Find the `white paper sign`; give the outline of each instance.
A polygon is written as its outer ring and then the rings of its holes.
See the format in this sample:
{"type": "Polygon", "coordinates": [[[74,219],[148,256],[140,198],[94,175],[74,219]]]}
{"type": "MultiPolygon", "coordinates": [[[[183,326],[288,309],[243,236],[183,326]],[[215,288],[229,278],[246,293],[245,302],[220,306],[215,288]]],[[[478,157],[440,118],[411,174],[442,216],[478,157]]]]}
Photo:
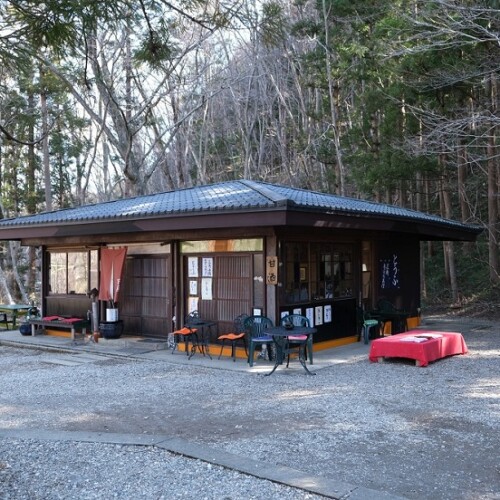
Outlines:
{"type": "Polygon", "coordinates": [[[189,291],[190,295],[196,295],[198,294],[197,289],[197,281],[195,280],[190,280],[189,285],[189,291]]]}
{"type": "Polygon", "coordinates": [[[310,327],[314,327],[315,324],[314,319],[314,309],[312,308],[307,308],[306,311],[306,317],[307,317],[309,321],[310,327]]]}
{"type": "Polygon", "coordinates": [[[332,320],[332,306],[330,305],[325,305],[324,308],[324,322],[327,323],[331,322],[332,320]]]}
{"type": "Polygon", "coordinates": [[[188,257],[188,277],[198,277],[198,257],[188,257]]]}
{"type": "Polygon", "coordinates": [[[323,323],[323,306],[318,306],[316,307],[315,308],[315,321],[316,325],[322,325],[323,323]]]}
{"type": "Polygon", "coordinates": [[[198,311],[198,307],[199,299],[198,297],[189,297],[188,302],[188,313],[192,313],[193,312],[198,311]]]}
{"type": "Polygon", "coordinates": [[[213,277],[213,258],[202,258],[202,276],[205,277],[213,277]]]}
{"type": "Polygon", "coordinates": [[[202,278],[201,285],[201,296],[202,300],[212,300],[212,278],[202,278]]]}

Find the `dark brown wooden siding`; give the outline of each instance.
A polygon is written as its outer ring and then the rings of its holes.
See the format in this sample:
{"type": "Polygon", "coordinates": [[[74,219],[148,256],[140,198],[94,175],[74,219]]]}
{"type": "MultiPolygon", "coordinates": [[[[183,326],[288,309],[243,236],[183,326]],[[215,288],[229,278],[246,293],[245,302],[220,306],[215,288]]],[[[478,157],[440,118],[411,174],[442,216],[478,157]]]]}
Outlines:
{"type": "Polygon", "coordinates": [[[124,331],[129,334],[159,337],[166,337],[172,330],[172,325],[170,309],[170,288],[168,276],[169,262],[169,256],[135,256],[127,258],[124,276],[124,281],[119,304],[120,319],[124,320],[124,331]]]}
{"type": "Polygon", "coordinates": [[[382,298],[389,300],[395,307],[406,311],[413,315],[417,315],[417,311],[420,306],[420,249],[418,240],[404,240],[394,238],[390,240],[377,242],[375,246],[376,250],[375,269],[375,280],[376,301],[382,298]]]}
{"type": "Polygon", "coordinates": [[[83,295],[54,295],[46,297],[46,309],[44,312],[44,316],[50,316],[55,315],[60,316],[79,317],[86,318],[88,310],[91,310],[92,304],[91,299],[83,295]]]}

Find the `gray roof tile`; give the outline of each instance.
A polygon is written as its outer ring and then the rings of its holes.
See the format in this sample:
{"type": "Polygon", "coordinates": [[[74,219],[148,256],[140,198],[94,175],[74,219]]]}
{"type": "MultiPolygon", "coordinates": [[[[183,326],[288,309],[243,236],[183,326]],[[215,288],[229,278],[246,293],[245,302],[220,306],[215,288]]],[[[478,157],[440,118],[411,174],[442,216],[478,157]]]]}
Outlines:
{"type": "Polygon", "coordinates": [[[471,229],[479,232],[478,228],[455,221],[443,219],[437,216],[391,205],[383,204],[262,182],[242,180],[220,183],[124,199],[14,218],[0,221],[0,227],[20,227],[32,225],[47,225],[127,219],[137,219],[155,216],[173,216],[196,212],[224,212],[254,210],[272,210],[288,207],[288,209],[325,212],[354,216],[367,215],[392,219],[403,219],[471,229]]]}

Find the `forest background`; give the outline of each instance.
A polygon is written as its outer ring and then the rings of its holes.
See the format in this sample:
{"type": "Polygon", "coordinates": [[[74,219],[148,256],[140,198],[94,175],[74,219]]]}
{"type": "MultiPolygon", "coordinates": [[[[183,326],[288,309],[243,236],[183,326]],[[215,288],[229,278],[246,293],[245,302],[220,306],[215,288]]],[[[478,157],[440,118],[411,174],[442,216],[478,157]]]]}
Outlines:
{"type": "MultiPolygon", "coordinates": [[[[80,0],[0,0],[0,209],[2,218],[239,178],[255,179],[403,206],[482,226],[484,230],[477,243],[422,243],[422,292],[424,304],[445,304],[464,311],[473,308],[495,313],[500,295],[499,252],[499,151],[500,1],[438,0],[128,0],[102,1],[80,0]]],[[[37,250],[11,242],[0,247],[0,296],[1,302],[38,300],[39,266],[37,250]]]]}

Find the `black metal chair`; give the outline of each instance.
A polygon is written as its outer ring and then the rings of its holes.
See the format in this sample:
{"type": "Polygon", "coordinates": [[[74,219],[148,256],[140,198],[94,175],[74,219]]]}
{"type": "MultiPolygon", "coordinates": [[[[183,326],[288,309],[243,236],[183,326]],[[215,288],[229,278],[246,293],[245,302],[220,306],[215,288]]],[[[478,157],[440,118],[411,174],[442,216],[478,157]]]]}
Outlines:
{"type": "Polygon", "coordinates": [[[249,345],[248,354],[248,362],[252,368],[253,365],[255,349],[257,345],[264,346],[264,345],[268,346],[267,352],[269,356],[271,351],[270,347],[273,343],[273,338],[267,334],[263,333],[265,330],[274,326],[273,321],[264,316],[257,316],[253,315],[245,319],[244,324],[245,330],[248,335],[248,341],[249,345]]]}
{"type": "MultiPolygon", "coordinates": [[[[300,348],[302,345],[306,344],[306,358],[312,366],[313,362],[313,335],[294,335],[291,332],[291,335],[287,337],[288,341],[288,348],[287,367],[289,366],[290,350],[294,347],[300,348]]],[[[299,327],[310,327],[309,319],[305,316],[296,314],[285,315],[281,320],[281,325],[285,326],[288,324],[299,327]]]]}
{"type": "Polygon", "coordinates": [[[233,332],[221,335],[217,339],[222,342],[221,347],[220,353],[218,359],[221,357],[223,350],[226,341],[231,343],[231,355],[234,363],[235,357],[236,349],[238,342],[242,342],[244,347],[247,358],[248,358],[248,354],[247,345],[245,338],[246,335],[244,323],[245,319],[248,318],[248,314],[240,314],[234,321],[233,332]]]}
{"type": "Polygon", "coordinates": [[[178,347],[180,341],[184,342],[185,346],[186,355],[191,358],[199,344],[197,332],[198,330],[194,326],[195,320],[199,318],[197,310],[187,316],[184,323],[183,327],[173,332],[172,333],[174,340],[172,351],[172,355],[178,347]],[[189,343],[191,343],[191,352],[190,354],[189,343]]]}

